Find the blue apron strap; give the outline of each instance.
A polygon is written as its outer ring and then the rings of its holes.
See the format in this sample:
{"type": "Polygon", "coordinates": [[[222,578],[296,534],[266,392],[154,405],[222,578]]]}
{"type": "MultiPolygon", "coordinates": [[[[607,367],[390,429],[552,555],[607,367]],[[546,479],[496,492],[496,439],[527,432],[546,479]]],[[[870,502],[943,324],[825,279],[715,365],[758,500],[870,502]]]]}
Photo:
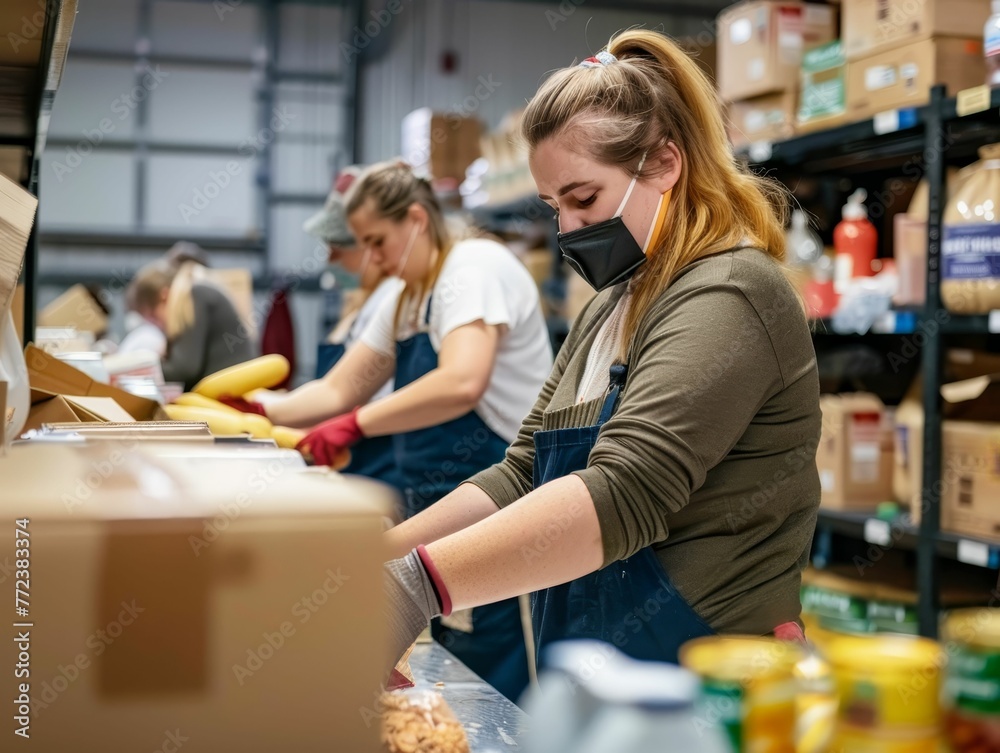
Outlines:
{"type": "Polygon", "coordinates": [[[628,368],[627,364],[614,364],[610,368],[609,390],[604,402],[598,421],[598,425],[602,425],[610,419],[616,409],[620,397],[620,393],[625,384],[628,368]]]}

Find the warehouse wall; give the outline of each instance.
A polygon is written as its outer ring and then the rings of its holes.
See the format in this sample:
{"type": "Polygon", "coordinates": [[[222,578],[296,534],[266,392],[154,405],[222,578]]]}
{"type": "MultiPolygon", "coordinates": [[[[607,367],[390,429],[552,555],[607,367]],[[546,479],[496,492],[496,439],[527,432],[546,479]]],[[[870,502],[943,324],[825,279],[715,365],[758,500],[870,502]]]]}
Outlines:
{"type": "MultiPolygon", "coordinates": [[[[714,33],[714,22],[692,18],[677,19],[654,13],[591,8],[582,0],[547,3],[437,0],[395,0],[400,9],[363,50],[361,73],[360,155],[365,162],[392,157],[400,152],[400,119],[410,111],[422,106],[477,115],[493,128],[507,112],[521,106],[531,97],[547,72],[583,58],[602,48],[613,32],[637,25],[659,29],[678,36],[714,33]],[[450,74],[442,70],[442,56],[447,50],[455,53],[458,67],[450,74]],[[490,85],[481,88],[480,77],[490,85]],[[477,87],[485,97],[476,98],[477,87]]],[[[365,20],[378,22],[379,11],[387,7],[386,0],[368,0],[365,20]]]]}

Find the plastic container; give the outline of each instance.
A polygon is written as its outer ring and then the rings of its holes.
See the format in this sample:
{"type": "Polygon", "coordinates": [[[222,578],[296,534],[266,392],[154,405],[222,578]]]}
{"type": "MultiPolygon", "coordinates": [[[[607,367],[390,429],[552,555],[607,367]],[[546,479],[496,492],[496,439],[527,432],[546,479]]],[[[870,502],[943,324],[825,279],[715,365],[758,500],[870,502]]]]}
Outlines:
{"type": "Polygon", "coordinates": [[[808,224],[808,219],[804,211],[797,209],[792,212],[791,221],[791,226],[786,233],[786,260],[790,266],[807,267],[816,262],[823,253],[823,246],[818,236],[811,229],[808,224]]]}
{"type": "Polygon", "coordinates": [[[681,664],[702,677],[702,696],[699,715],[705,718],[718,717],[726,732],[734,753],[796,753],[797,686],[796,667],[805,652],[799,644],[764,638],[711,636],[690,641],[683,646],[680,653],[681,664]]]}
{"type": "Polygon", "coordinates": [[[992,0],[991,5],[992,14],[987,21],[984,27],[984,51],[987,73],[986,83],[992,87],[1000,85],[1000,0],[992,0]]]}
{"type": "Polygon", "coordinates": [[[944,631],[951,655],[943,695],[948,737],[954,753],[994,753],[1000,750],[1000,609],[975,608],[954,611],[947,618],[944,631]]]}
{"type": "Polygon", "coordinates": [[[842,209],[842,220],[834,229],[835,266],[834,279],[835,291],[839,294],[844,293],[851,279],[859,277],[868,277],[876,274],[873,265],[877,255],[877,231],[867,218],[867,209],[863,202],[867,194],[864,189],[860,188],[853,192],[842,209]]]}
{"type": "Polygon", "coordinates": [[[949,202],[944,212],[941,251],[941,296],[945,307],[956,314],[983,314],[1000,307],[1000,144],[992,144],[978,150],[982,161],[978,170],[966,181],[949,202]]]}
{"type": "Polygon", "coordinates": [[[666,750],[695,751],[702,753],[732,753],[718,719],[699,716],[695,707],[699,684],[696,675],[675,665],[632,660],[608,644],[595,641],[571,641],[552,645],[545,654],[547,670],[539,678],[539,687],[527,697],[526,710],[533,721],[523,745],[526,753],[656,753],[666,750]]]}
{"type": "Polygon", "coordinates": [[[824,642],[823,649],[833,671],[840,704],[831,753],[938,753],[942,734],[939,697],[942,671],[947,658],[940,645],[928,639],[899,636],[836,636],[824,642]]]}

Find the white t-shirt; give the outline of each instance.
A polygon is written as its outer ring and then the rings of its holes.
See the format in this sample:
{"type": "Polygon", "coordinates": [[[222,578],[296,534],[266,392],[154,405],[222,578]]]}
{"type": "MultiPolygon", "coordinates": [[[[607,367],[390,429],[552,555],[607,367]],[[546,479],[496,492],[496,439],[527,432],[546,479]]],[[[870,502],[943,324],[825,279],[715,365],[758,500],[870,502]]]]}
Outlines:
{"type": "MultiPolygon", "coordinates": [[[[531,409],[552,366],[551,346],[541,309],[537,288],[528,271],[506,247],[487,239],[469,239],[458,242],[450,252],[433,290],[428,331],[433,349],[438,353],[445,336],[458,327],[480,320],[489,325],[506,325],[506,331],[500,339],[490,383],[475,410],[487,425],[508,443],[515,439],[523,419],[531,409]]],[[[399,296],[398,292],[385,302],[360,339],[378,353],[394,355],[396,341],[408,338],[416,332],[413,306],[401,317],[399,333],[394,332],[394,317],[399,296]]],[[[426,295],[419,307],[419,322],[422,331],[427,302],[426,295]]]]}
{"type": "MultiPolygon", "coordinates": [[[[396,301],[403,286],[402,280],[395,278],[385,278],[379,284],[360,308],[354,315],[354,318],[343,340],[344,346],[349,347],[359,340],[361,336],[378,313],[387,300],[396,301]]],[[[384,398],[393,392],[394,380],[390,378],[375,394],[370,400],[374,401],[384,398]]]]}

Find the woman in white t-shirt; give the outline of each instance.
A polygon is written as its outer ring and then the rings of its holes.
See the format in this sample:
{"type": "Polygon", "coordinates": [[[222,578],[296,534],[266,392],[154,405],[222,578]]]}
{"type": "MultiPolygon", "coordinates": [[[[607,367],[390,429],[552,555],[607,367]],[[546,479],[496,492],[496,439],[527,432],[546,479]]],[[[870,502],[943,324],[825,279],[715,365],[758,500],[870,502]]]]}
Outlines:
{"type": "MultiPolygon", "coordinates": [[[[428,182],[400,162],[375,165],[358,178],[345,197],[348,221],[359,244],[386,273],[403,279],[403,289],[386,301],[357,342],[323,379],[305,386],[267,411],[274,423],[308,427],[327,417],[335,417],[315,427],[299,446],[318,463],[329,463],[361,438],[394,434],[398,472],[402,475],[408,517],[427,508],[473,474],[502,460],[550,371],[552,355],[536,287],[526,268],[502,245],[486,239],[451,240],[442,212],[428,182]],[[374,392],[389,378],[395,378],[395,393],[369,403],[374,392]]],[[[509,698],[516,699],[528,682],[528,664],[516,598],[473,610],[470,622],[458,627],[434,626],[434,636],[509,698]]]]}

